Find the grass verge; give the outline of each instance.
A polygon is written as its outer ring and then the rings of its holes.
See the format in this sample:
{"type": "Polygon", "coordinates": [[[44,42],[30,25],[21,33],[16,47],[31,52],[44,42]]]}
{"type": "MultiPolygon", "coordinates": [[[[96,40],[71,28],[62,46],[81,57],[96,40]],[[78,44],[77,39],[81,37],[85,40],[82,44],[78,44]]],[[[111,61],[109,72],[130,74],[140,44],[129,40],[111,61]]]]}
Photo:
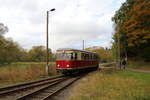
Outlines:
{"type": "MultiPolygon", "coordinates": [[[[16,63],[9,65],[5,65],[0,67],[0,87],[2,87],[6,85],[14,84],[19,82],[23,82],[39,79],[43,78],[48,77],[46,73],[45,72],[45,64],[43,63],[39,63],[35,62],[37,63],[16,63]]],[[[51,76],[57,75],[55,67],[55,65],[53,62],[50,67],[50,70],[51,76]]]]}
{"type": "Polygon", "coordinates": [[[150,70],[150,63],[149,62],[139,61],[129,61],[127,67],[137,69],[150,70]]]}
{"type": "Polygon", "coordinates": [[[148,73],[137,72],[129,71],[119,71],[110,69],[106,69],[99,72],[93,73],[95,74],[90,75],[82,80],[81,80],[80,84],[77,85],[79,86],[74,87],[72,94],[74,95],[70,96],[69,100],[150,100],[150,77],[149,79],[150,74],[148,73]]]}

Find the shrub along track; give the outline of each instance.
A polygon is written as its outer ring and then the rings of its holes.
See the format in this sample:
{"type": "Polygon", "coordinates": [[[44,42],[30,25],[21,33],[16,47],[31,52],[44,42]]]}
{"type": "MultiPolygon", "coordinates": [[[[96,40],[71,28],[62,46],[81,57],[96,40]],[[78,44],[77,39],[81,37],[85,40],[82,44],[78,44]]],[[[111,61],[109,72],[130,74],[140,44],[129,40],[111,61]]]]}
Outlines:
{"type": "Polygon", "coordinates": [[[59,76],[51,78],[49,78],[41,80],[30,82],[16,85],[10,86],[4,88],[0,88],[0,100],[48,100],[59,93],[59,92],[67,87],[77,80],[83,76],[84,75],[79,75],[81,76],[75,76],[71,77],[59,76]]]}

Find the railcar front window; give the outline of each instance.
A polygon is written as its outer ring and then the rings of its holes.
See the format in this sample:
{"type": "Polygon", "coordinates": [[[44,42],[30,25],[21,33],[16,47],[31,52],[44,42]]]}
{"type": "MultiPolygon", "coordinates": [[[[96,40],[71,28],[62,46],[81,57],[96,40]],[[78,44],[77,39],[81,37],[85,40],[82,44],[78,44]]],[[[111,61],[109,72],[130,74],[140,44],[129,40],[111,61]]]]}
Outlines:
{"type": "Polygon", "coordinates": [[[57,60],[73,60],[77,58],[77,54],[73,53],[60,53],[62,54],[57,54],[56,57],[57,60]]]}

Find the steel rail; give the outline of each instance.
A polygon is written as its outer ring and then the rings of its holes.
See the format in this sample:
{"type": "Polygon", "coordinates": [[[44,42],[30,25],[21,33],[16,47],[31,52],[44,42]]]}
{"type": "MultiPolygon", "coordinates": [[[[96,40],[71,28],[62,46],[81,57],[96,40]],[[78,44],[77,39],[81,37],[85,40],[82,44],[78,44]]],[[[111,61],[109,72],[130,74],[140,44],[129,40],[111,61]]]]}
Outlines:
{"type": "Polygon", "coordinates": [[[29,93],[16,99],[17,100],[31,100],[29,99],[33,100],[31,99],[36,100],[34,99],[43,100],[48,100],[52,98],[54,96],[58,94],[56,93],[59,93],[63,90],[68,87],[76,81],[82,77],[86,75],[80,75],[82,76],[73,77],[69,77],[64,80],[61,81],[57,83],[51,84],[48,86],[46,86],[42,88],[32,92],[33,93],[29,93]]]}
{"type": "Polygon", "coordinates": [[[40,80],[26,83],[25,84],[21,84],[8,87],[2,88],[1,87],[0,96],[4,95],[8,95],[8,94],[23,90],[28,89],[39,86],[51,83],[58,81],[61,79],[65,78],[61,76],[57,77],[56,77],[45,79],[40,80]]]}
{"type": "Polygon", "coordinates": [[[77,78],[73,80],[59,89],[58,89],[51,93],[49,95],[42,99],[43,100],[48,100],[54,96],[58,94],[56,93],[58,93],[68,87],[76,81],[82,77],[77,77],[77,78]]]}
{"type": "Polygon", "coordinates": [[[58,84],[68,79],[69,78],[65,78],[65,79],[54,83],[50,84],[47,86],[41,88],[37,90],[27,94],[16,99],[17,100],[28,100],[28,98],[34,96],[32,95],[36,95],[36,94],[41,92],[41,91],[53,86],[58,84]]]}
{"type": "Polygon", "coordinates": [[[62,77],[64,76],[58,75],[60,76],[56,76],[43,79],[39,80],[32,81],[28,82],[18,83],[20,84],[11,85],[0,88],[0,92],[4,90],[12,89],[13,88],[27,85],[36,83],[44,81],[51,80],[57,78],[62,77]]]}

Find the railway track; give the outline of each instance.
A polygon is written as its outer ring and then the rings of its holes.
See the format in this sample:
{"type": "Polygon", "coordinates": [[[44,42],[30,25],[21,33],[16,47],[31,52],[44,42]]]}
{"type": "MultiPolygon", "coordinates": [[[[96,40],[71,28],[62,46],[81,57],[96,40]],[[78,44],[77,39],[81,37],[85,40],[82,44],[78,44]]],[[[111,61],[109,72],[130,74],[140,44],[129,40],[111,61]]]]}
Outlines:
{"type": "Polygon", "coordinates": [[[54,98],[52,97],[58,94],[56,93],[58,93],[62,90],[67,87],[74,82],[83,76],[82,74],[81,76],[73,77],[67,77],[61,76],[50,78],[45,79],[37,81],[25,83],[16,85],[3,88],[0,88],[0,100],[48,100],[54,98]]]}
{"type": "Polygon", "coordinates": [[[60,76],[55,76],[57,77],[48,78],[36,81],[28,82],[20,84],[10,86],[2,88],[0,88],[0,100],[17,100],[15,99],[26,94],[27,93],[29,93],[43,87],[53,83],[54,84],[56,84],[66,79],[68,77],[60,76]]]}

